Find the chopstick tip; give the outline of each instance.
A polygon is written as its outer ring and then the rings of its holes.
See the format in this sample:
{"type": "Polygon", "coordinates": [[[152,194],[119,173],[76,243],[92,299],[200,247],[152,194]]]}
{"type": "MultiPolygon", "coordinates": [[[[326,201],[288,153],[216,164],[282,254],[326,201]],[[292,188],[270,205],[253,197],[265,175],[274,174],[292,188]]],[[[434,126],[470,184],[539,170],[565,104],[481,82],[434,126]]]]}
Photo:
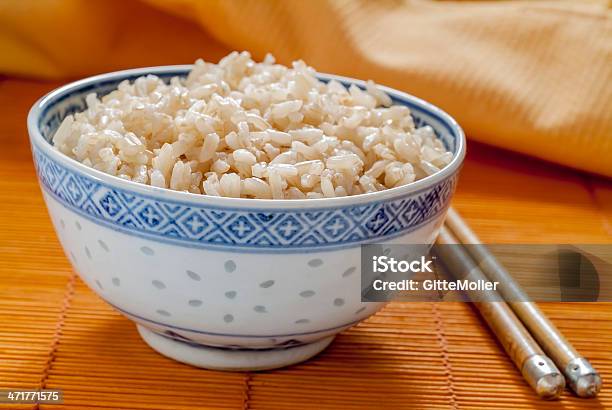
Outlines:
{"type": "Polygon", "coordinates": [[[601,389],[602,381],[601,377],[597,374],[587,374],[579,377],[576,382],[574,390],[576,394],[580,397],[587,398],[595,397],[601,389]]]}
{"type": "Polygon", "coordinates": [[[521,372],[526,380],[536,392],[539,397],[546,399],[556,399],[561,395],[565,387],[565,379],[551,359],[543,355],[537,354],[527,358],[523,364],[521,372]]]}
{"type": "Polygon", "coordinates": [[[564,390],[565,385],[565,381],[563,377],[560,373],[552,373],[541,377],[537,382],[536,387],[536,393],[541,397],[545,399],[555,399],[559,397],[564,390]]]}
{"type": "Polygon", "coordinates": [[[602,383],[602,379],[598,373],[588,360],[582,357],[576,357],[569,362],[565,369],[565,373],[567,377],[570,386],[577,396],[584,398],[588,398],[595,397],[601,389],[602,383]]]}

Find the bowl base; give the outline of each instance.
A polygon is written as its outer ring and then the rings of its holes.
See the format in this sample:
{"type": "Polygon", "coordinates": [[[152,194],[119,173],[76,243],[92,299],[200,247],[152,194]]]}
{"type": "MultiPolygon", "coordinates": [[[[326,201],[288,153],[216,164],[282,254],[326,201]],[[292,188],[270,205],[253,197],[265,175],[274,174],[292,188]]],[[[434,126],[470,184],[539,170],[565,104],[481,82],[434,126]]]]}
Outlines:
{"type": "Polygon", "coordinates": [[[233,371],[250,371],[274,369],[291,365],[304,361],[314,356],[322,351],[331,343],[335,336],[330,336],[312,343],[280,349],[268,349],[264,350],[250,349],[238,350],[199,345],[195,345],[166,337],[152,331],[141,325],[137,325],[140,336],[149,346],[159,353],[180,362],[207,369],[233,371]]]}

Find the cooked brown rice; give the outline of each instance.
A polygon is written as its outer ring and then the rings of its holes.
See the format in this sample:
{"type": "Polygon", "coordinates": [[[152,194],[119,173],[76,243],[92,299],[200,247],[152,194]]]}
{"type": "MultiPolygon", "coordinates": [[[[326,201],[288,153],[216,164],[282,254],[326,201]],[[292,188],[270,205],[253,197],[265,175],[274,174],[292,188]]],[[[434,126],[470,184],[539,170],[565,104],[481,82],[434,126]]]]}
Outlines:
{"type": "Polygon", "coordinates": [[[292,199],[334,197],[378,191],[407,184],[438,171],[449,163],[452,157],[429,126],[415,128],[409,109],[401,105],[393,105],[390,97],[369,80],[365,91],[352,84],[348,89],[333,79],[326,84],[315,78],[316,71],[301,61],[294,62],[292,68],[276,64],[269,54],[262,63],[255,63],[248,52],[233,52],[215,65],[198,60],[186,79],[175,77],[167,84],[154,75],[143,76],[133,82],[123,81],[117,89],[99,99],[92,92],[86,99],[88,108],[82,112],[66,117],[54,135],[53,142],[58,150],[88,166],[124,179],[164,188],[201,194],[230,197],[292,199]]]}

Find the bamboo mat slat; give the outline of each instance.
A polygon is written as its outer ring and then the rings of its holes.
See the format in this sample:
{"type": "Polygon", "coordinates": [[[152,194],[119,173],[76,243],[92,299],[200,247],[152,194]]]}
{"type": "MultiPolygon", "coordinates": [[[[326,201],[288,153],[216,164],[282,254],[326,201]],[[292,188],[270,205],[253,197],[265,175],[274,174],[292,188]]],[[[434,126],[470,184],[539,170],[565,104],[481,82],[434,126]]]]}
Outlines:
{"type": "MultiPolygon", "coordinates": [[[[25,113],[34,100],[56,85],[0,78],[0,109],[5,114],[0,129],[0,190],[0,388],[30,389],[43,387],[64,389],[63,405],[40,405],[38,409],[367,409],[595,409],[612,408],[612,389],[606,384],[597,400],[579,400],[566,393],[558,403],[537,400],[470,304],[455,303],[391,303],[377,315],[338,336],[335,342],[314,360],[275,372],[229,373],[203,370],[183,365],[156,354],[141,341],[133,325],[94,295],[72,272],[54,234],[39,191],[31,162],[25,127],[25,113]]],[[[472,143],[454,203],[484,241],[494,243],[612,243],[612,183],[472,143]]],[[[612,380],[612,304],[548,304],[541,307],[575,346],[597,366],[606,381],[612,380]]],[[[33,409],[33,405],[0,405],[0,408],[33,409]]]]}

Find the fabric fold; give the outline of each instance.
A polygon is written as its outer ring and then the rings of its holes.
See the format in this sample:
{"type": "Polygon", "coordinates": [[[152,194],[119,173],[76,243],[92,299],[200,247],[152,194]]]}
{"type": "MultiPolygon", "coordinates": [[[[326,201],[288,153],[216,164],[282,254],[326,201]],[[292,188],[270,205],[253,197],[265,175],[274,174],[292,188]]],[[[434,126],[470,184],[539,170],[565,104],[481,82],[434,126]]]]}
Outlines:
{"type": "Polygon", "coordinates": [[[544,1],[438,2],[414,1],[233,1],[163,0],[90,2],[86,0],[24,0],[0,3],[0,70],[3,74],[59,79],[76,78],[97,73],[138,66],[189,63],[199,57],[214,61],[231,50],[248,50],[259,60],[269,51],[286,64],[299,57],[320,71],[368,79],[414,94],[445,109],[464,127],[469,138],[583,170],[612,177],[612,16],[607,2],[597,1],[578,3],[544,1]]]}

